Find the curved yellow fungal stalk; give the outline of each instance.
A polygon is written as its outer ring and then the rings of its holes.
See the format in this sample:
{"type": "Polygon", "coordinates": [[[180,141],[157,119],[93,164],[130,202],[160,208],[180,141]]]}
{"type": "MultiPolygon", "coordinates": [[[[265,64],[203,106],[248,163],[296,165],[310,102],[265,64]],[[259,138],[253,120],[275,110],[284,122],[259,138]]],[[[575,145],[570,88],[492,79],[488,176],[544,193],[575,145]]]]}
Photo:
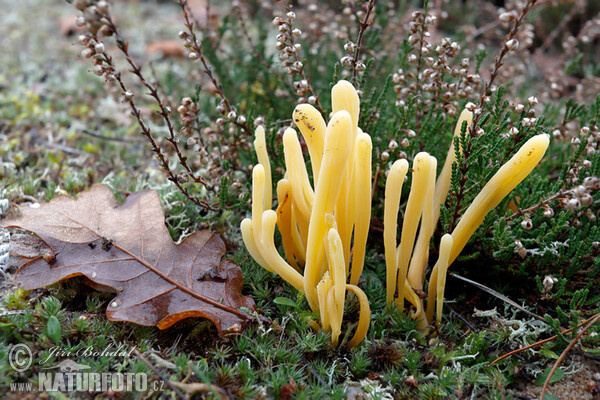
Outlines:
{"type": "Polygon", "coordinates": [[[262,215],[264,210],[264,197],[265,175],[264,167],[260,164],[258,164],[253,168],[252,181],[252,230],[254,242],[259,250],[262,246],[261,239],[262,231],[262,215]]]}
{"type": "Polygon", "coordinates": [[[396,257],[398,260],[398,276],[397,281],[398,295],[397,302],[401,312],[404,308],[404,302],[405,284],[408,266],[412,252],[418,223],[422,213],[424,204],[424,198],[427,191],[427,184],[432,164],[431,157],[426,152],[421,152],[416,155],[413,161],[413,168],[411,188],[408,198],[402,230],[400,244],[397,249],[396,257]]]}
{"type": "Polygon", "coordinates": [[[357,91],[351,83],[345,80],[341,80],[335,84],[332,89],[332,111],[334,114],[339,111],[344,110],[348,112],[352,120],[353,131],[355,132],[358,126],[358,122],[360,110],[360,100],[357,91]]]}
{"type": "MultiPolygon", "coordinates": [[[[331,275],[333,281],[334,297],[336,303],[339,307],[341,304],[341,309],[343,312],[343,306],[345,299],[345,293],[346,277],[345,266],[343,256],[343,250],[341,240],[336,229],[329,229],[327,236],[327,255],[330,277],[331,275]]],[[[342,315],[338,315],[341,323],[342,315]]]]}
{"type": "Polygon", "coordinates": [[[351,83],[345,80],[341,80],[334,85],[331,92],[332,96],[332,111],[334,114],[339,111],[348,111],[352,120],[352,127],[351,142],[352,146],[345,175],[345,179],[342,179],[342,184],[336,207],[336,218],[338,226],[338,230],[344,247],[344,256],[347,272],[349,268],[351,236],[354,224],[355,213],[354,186],[355,181],[353,178],[354,171],[355,151],[354,144],[359,132],[358,123],[360,108],[360,100],[357,92],[351,83]]]}
{"type": "Polygon", "coordinates": [[[297,271],[301,270],[296,260],[297,257],[301,257],[301,252],[295,247],[293,231],[297,228],[292,223],[292,210],[291,185],[287,179],[283,179],[278,182],[277,189],[278,206],[276,211],[277,213],[277,226],[281,234],[284,251],[287,260],[297,271]]]}
{"type": "Polygon", "coordinates": [[[327,307],[328,294],[333,285],[332,279],[327,271],[323,277],[320,281],[317,286],[317,293],[319,305],[319,312],[321,320],[321,325],[322,329],[327,331],[330,330],[331,325],[329,316],[330,314],[327,307]]]}
{"type": "Polygon", "coordinates": [[[466,211],[452,233],[454,242],[449,260],[449,265],[455,260],[477,228],[483,221],[488,212],[499,204],[533,169],[543,157],[549,144],[549,136],[545,134],[540,134],[529,139],[509,161],[502,166],[478,194],[466,211]]]}
{"type": "Polygon", "coordinates": [[[435,229],[436,222],[434,222],[434,202],[435,180],[437,164],[435,157],[430,157],[430,170],[426,185],[427,186],[424,200],[422,216],[419,232],[413,255],[411,259],[407,279],[412,288],[418,290],[422,290],[425,276],[425,270],[427,265],[429,252],[429,243],[435,229]]]}
{"type": "Polygon", "coordinates": [[[263,126],[258,126],[255,132],[254,148],[258,158],[259,164],[263,166],[265,173],[265,180],[263,204],[264,209],[271,209],[272,203],[272,185],[271,170],[266,145],[265,132],[263,126]]]}
{"type": "Polygon", "coordinates": [[[449,265],[450,252],[453,245],[453,240],[452,235],[446,234],[441,238],[440,245],[440,251],[438,261],[436,264],[437,268],[436,297],[436,321],[439,327],[441,323],[442,314],[447,270],[449,265]]]}
{"type": "Polygon", "coordinates": [[[366,336],[370,323],[371,315],[369,303],[368,299],[366,295],[358,286],[347,284],[346,289],[354,293],[357,297],[359,301],[360,309],[359,319],[355,334],[351,340],[346,344],[350,348],[357,346],[366,336]]]}
{"type": "Polygon", "coordinates": [[[289,128],[284,132],[283,141],[286,170],[286,175],[291,184],[293,196],[293,203],[302,217],[307,220],[310,218],[311,211],[314,200],[314,193],[309,181],[304,160],[303,160],[301,147],[296,133],[293,129],[289,128]]]}
{"type": "Polygon", "coordinates": [[[338,344],[339,337],[341,333],[341,329],[343,312],[343,304],[340,306],[338,302],[335,299],[335,288],[331,287],[328,294],[326,304],[326,310],[329,315],[329,319],[331,331],[331,336],[332,344],[335,348],[338,344]]]}
{"type": "Polygon", "coordinates": [[[313,181],[315,188],[319,176],[324,147],[324,141],[326,129],[326,124],[318,110],[310,104],[301,104],[295,107],[293,114],[293,119],[296,125],[299,129],[307,145],[309,153],[313,175],[313,181]]]}
{"type": "Polygon", "coordinates": [[[253,228],[253,221],[249,218],[245,218],[241,223],[240,227],[242,235],[243,240],[246,247],[252,258],[262,267],[268,271],[273,273],[273,271],[268,265],[265,261],[260,254],[259,247],[255,241],[254,237],[253,228]]]}
{"type": "Polygon", "coordinates": [[[386,266],[386,300],[388,304],[392,303],[396,289],[396,285],[398,269],[398,262],[396,257],[397,225],[399,206],[403,183],[409,166],[408,162],[404,159],[395,161],[392,166],[387,178],[385,188],[384,221],[384,242],[386,266]]]}
{"type": "Polygon", "coordinates": [[[429,193],[427,198],[420,230],[415,249],[415,254],[411,260],[409,271],[408,279],[412,287],[422,291],[425,277],[425,271],[429,256],[429,242],[437,224],[440,213],[440,207],[445,201],[449,190],[452,170],[452,165],[456,160],[456,156],[454,146],[454,138],[459,137],[461,133],[463,122],[467,122],[467,130],[472,122],[473,117],[473,113],[465,109],[461,113],[457,122],[446,158],[441,173],[435,182],[435,171],[433,173],[434,185],[435,185],[431,200],[432,205],[429,200],[429,193]]]}
{"type": "Polygon", "coordinates": [[[366,245],[370,222],[371,214],[371,178],[372,172],[371,161],[372,145],[370,135],[362,133],[357,137],[355,146],[356,152],[354,170],[354,197],[355,205],[354,210],[355,214],[354,221],[355,221],[353,247],[352,264],[350,284],[357,285],[363,270],[366,245]]]}
{"type": "Polygon", "coordinates": [[[326,233],[325,215],[333,213],[340,191],[342,180],[339,175],[344,176],[348,163],[351,147],[352,120],[349,113],[345,111],[338,111],[333,116],[327,127],[321,170],[315,192],[315,196],[310,219],[307,242],[304,281],[304,288],[307,300],[312,310],[316,312],[319,308],[316,292],[316,286],[320,279],[321,267],[318,263],[318,256],[323,244],[326,233]]]}
{"type": "Polygon", "coordinates": [[[274,244],[274,232],[277,219],[277,215],[275,211],[271,210],[266,210],[263,214],[262,221],[263,225],[262,238],[262,246],[264,247],[259,248],[261,256],[270,268],[292,286],[296,289],[301,291],[304,287],[304,278],[280,256],[274,244]]]}

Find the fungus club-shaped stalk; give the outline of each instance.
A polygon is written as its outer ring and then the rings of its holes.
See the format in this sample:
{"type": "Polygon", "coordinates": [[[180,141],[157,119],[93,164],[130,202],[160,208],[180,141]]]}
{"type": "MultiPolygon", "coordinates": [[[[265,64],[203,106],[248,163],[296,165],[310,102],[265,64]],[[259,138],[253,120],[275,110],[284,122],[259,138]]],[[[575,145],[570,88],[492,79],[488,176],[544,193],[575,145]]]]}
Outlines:
{"type": "Polygon", "coordinates": [[[455,260],[477,228],[483,221],[488,212],[499,204],[533,169],[540,161],[544,155],[549,144],[549,136],[545,134],[540,134],[529,139],[510,160],[499,169],[473,201],[452,233],[454,242],[450,256],[449,265],[455,260]]]}
{"type": "Polygon", "coordinates": [[[256,129],[254,145],[258,160],[260,165],[264,168],[265,178],[265,182],[269,182],[264,188],[264,200],[263,198],[264,209],[271,209],[272,200],[271,173],[270,163],[269,161],[266,144],[265,132],[263,127],[260,126],[256,129]]]}
{"type": "MultiPolygon", "coordinates": [[[[447,271],[449,264],[449,259],[453,244],[453,239],[451,234],[445,234],[440,241],[440,252],[437,264],[437,285],[435,290],[436,296],[436,321],[439,327],[441,323],[446,276],[447,271]]],[[[434,288],[429,288],[432,293],[434,288]]]]}
{"type": "MultiPolygon", "coordinates": [[[[403,160],[395,162],[390,171],[386,183],[384,225],[384,240],[387,276],[386,299],[389,304],[396,303],[401,311],[406,299],[414,306],[413,318],[419,319],[419,327],[424,328],[432,321],[435,310],[437,324],[441,322],[446,275],[448,268],[460,253],[472,235],[490,210],[498,205],[533,169],[544,155],[549,143],[548,135],[542,134],[529,139],[514,156],[504,165],[495,174],[476,197],[463,216],[452,233],[444,235],[440,243],[440,254],[430,276],[427,294],[427,306],[425,310],[421,299],[413,289],[422,290],[428,256],[428,245],[435,229],[440,212],[440,205],[445,201],[450,184],[452,164],[456,159],[453,143],[439,177],[435,182],[436,161],[426,153],[419,153],[414,158],[411,188],[405,212],[400,243],[396,249],[396,238],[398,207],[402,186],[409,164],[403,160]],[[418,240],[413,250],[414,239],[419,219],[421,220],[418,240]],[[410,266],[406,280],[406,268],[410,260],[410,266]]],[[[455,128],[454,137],[459,137],[463,123],[471,124],[472,113],[463,110],[455,128]]]]}
{"type": "Polygon", "coordinates": [[[315,197],[311,215],[308,233],[304,279],[304,289],[307,300],[313,311],[318,312],[318,301],[316,291],[316,287],[321,277],[321,267],[318,256],[321,251],[326,232],[325,214],[333,214],[339,195],[342,181],[338,176],[345,174],[351,149],[352,120],[349,113],[345,111],[338,111],[333,116],[327,127],[322,164],[315,192],[315,197]]]}
{"type": "Polygon", "coordinates": [[[349,139],[352,146],[350,150],[347,166],[343,166],[345,172],[340,171],[341,176],[345,175],[345,179],[341,179],[341,186],[336,208],[336,221],[338,226],[338,230],[344,247],[344,256],[346,268],[348,272],[350,257],[350,245],[354,220],[355,198],[353,188],[353,183],[355,152],[355,141],[359,133],[358,122],[360,107],[360,101],[357,93],[353,86],[349,82],[342,80],[337,83],[332,89],[332,110],[334,114],[341,111],[347,111],[351,118],[351,134],[349,139]]]}
{"type": "Polygon", "coordinates": [[[406,160],[398,160],[392,166],[387,178],[385,189],[384,220],[384,242],[386,266],[386,300],[388,304],[392,303],[396,289],[398,270],[398,261],[396,256],[397,228],[397,222],[401,192],[403,184],[409,165],[406,160]]]}
{"type": "Polygon", "coordinates": [[[324,140],[326,129],[326,125],[320,113],[316,108],[309,104],[300,104],[295,109],[293,113],[293,119],[296,125],[299,129],[306,143],[309,153],[313,175],[313,181],[315,186],[319,175],[324,147],[324,140]]]}
{"type": "Polygon", "coordinates": [[[252,217],[242,221],[241,227],[243,239],[252,257],[267,270],[278,274],[295,288],[304,292],[311,309],[320,315],[320,324],[312,320],[311,326],[331,332],[332,344],[337,346],[341,334],[346,290],[357,296],[360,307],[358,326],[348,346],[355,346],[365,338],[370,321],[370,308],[365,294],[356,285],[362,273],[371,213],[371,160],[372,146],[370,136],[362,132],[358,126],[359,108],[359,96],[349,82],[341,81],[332,88],[333,115],[327,126],[317,109],[307,104],[298,105],[294,111],[293,118],[307,145],[312,167],[313,185],[307,172],[298,136],[293,129],[287,129],[283,136],[283,142],[286,172],[277,185],[277,212],[270,210],[271,202],[271,178],[264,129],[257,129],[254,143],[259,163],[253,170],[252,217]],[[280,229],[286,261],[278,253],[273,240],[275,225],[280,229]],[[351,284],[347,284],[349,272],[351,284]],[[351,247],[353,256],[350,263],[351,247]]]}
{"type": "MultiPolygon", "coordinates": [[[[465,121],[468,130],[473,118],[473,113],[465,109],[461,113],[455,127],[453,136],[443,167],[435,184],[435,188],[432,200],[427,200],[424,212],[423,221],[415,247],[415,255],[411,261],[408,277],[409,282],[412,288],[422,291],[425,277],[425,271],[428,261],[428,257],[429,243],[438,221],[440,213],[440,207],[445,201],[449,190],[452,170],[452,165],[456,160],[456,154],[454,146],[454,139],[460,136],[463,124],[465,121]],[[427,207],[431,207],[428,211],[427,207]]],[[[433,177],[435,181],[435,170],[433,177]]]]}
{"type": "Polygon", "coordinates": [[[429,154],[422,152],[416,155],[413,162],[413,170],[411,188],[405,212],[405,218],[403,223],[400,244],[397,249],[396,257],[398,260],[398,277],[397,282],[398,298],[397,300],[400,311],[404,310],[405,284],[408,267],[412,252],[419,220],[423,210],[425,196],[427,192],[427,187],[429,175],[434,162],[429,154]]]}
{"type": "Polygon", "coordinates": [[[352,265],[350,284],[357,285],[363,270],[367,239],[371,216],[371,176],[372,172],[371,161],[372,145],[370,135],[362,133],[357,137],[355,148],[356,154],[354,168],[353,190],[355,203],[354,210],[355,214],[354,219],[355,220],[352,265]]]}
{"type": "Polygon", "coordinates": [[[435,209],[434,193],[435,189],[435,180],[437,161],[434,157],[430,157],[430,163],[429,176],[427,177],[426,188],[423,205],[422,219],[420,227],[419,234],[411,260],[407,279],[412,288],[422,290],[422,286],[424,278],[425,270],[428,261],[429,243],[435,229],[435,225],[434,221],[435,215],[434,209],[435,209]]]}

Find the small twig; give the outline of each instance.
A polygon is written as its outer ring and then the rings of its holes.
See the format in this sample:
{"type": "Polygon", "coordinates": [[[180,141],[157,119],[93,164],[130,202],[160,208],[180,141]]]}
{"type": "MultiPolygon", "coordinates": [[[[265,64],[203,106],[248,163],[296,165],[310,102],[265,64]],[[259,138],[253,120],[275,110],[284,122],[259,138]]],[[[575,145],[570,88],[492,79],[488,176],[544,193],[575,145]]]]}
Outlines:
{"type": "Polygon", "coordinates": [[[15,200],[14,201],[15,204],[19,204],[23,202],[27,202],[40,203],[40,200],[39,200],[33,196],[24,194],[15,200]]]}
{"type": "Polygon", "coordinates": [[[85,129],[84,128],[81,132],[85,134],[96,138],[110,141],[127,142],[140,142],[138,141],[140,140],[117,137],[113,137],[105,136],[95,132],[85,129]]]}
{"type": "Polygon", "coordinates": [[[462,315],[451,308],[449,308],[451,313],[452,314],[456,316],[466,325],[473,331],[475,332],[479,332],[479,330],[466,320],[462,315]]]}
{"type": "Polygon", "coordinates": [[[449,273],[450,276],[471,284],[471,285],[475,286],[484,291],[500,299],[516,308],[533,317],[537,319],[546,323],[547,321],[542,317],[529,311],[504,295],[498,292],[479,283],[463,277],[458,275],[454,273],[449,273]]]}
{"type": "Polygon", "coordinates": [[[182,399],[186,399],[186,397],[178,388],[174,386],[172,382],[168,379],[152,364],[145,358],[145,356],[136,349],[132,350],[139,360],[140,360],[145,364],[162,380],[182,399]]]}
{"type": "Polygon", "coordinates": [[[465,42],[469,43],[471,42],[479,36],[486,32],[490,31],[490,30],[495,28],[499,23],[498,19],[495,19],[495,20],[486,24],[479,28],[478,28],[465,38],[465,42]]]}
{"type": "Polygon", "coordinates": [[[360,24],[360,28],[357,41],[356,43],[356,47],[353,59],[352,70],[352,80],[355,87],[357,87],[357,70],[356,66],[359,59],[363,40],[364,33],[371,24],[369,21],[370,16],[375,4],[375,0],[370,0],[364,18],[360,24]]]}
{"type": "Polygon", "coordinates": [[[513,214],[503,219],[508,222],[513,220],[518,217],[523,215],[528,214],[566,195],[566,194],[571,191],[562,189],[556,193],[534,205],[525,209],[519,209],[513,214]]]}
{"type": "Polygon", "coordinates": [[[195,175],[191,168],[187,162],[187,157],[183,155],[179,146],[179,141],[169,115],[171,111],[163,102],[157,88],[148,81],[142,73],[141,67],[136,64],[129,53],[127,43],[120,34],[110,14],[101,15],[115,34],[117,46],[124,56],[131,69],[131,71],[148,90],[148,95],[152,98],[159,107],[158,113],[162,118],[167,126],[169,136],[165,138],[172,146],[176,153],[179,163],[187,172],[187,176],[196,183],[200,183],[209,190],[213,190],[206,180],[199,175],[195,175]]]}
{"type": "Polygon", "coordinates": [[[33,140],[49,148],[52,148],[58,150],[67,154],[79,156],[89,156],[90,154],[74,148],[67,146],[54,143],[44,140],[37,134],[37,130],[31,129],[29,133],[33,140]]]}
{"type": "MultiPolygon", "coordinates": [[[[187,0],[178,0],[178,4],[182,11],[184,19],[184,25],[188,31],[191,47],[197,55],[202,65],[204,74],[208,77],[222,101],[225,108],[226,112],[234,111],[233,107],[226,96],[223,89],[212,72],[212,70],[205,58],[201,43],[197,37],[194,27],[193,16],[188,8],[187,0]]],[[[234,120],[233,122],[244,131],[247,135],[252,136],[253,134],[253,129],[251,129],[247,122],[241,122],[234,120]]]]}
{"type": "Polygon", "coordinates": [[[450,220],[449,229],[449,233],[453,230],[458,222],[461,209],[461,203],[466,192],[466,177],[468,169],[467,161],[471,154],[471,150],[472,140],[475,135],[476,127],[484,113],[483,111],[486,99],[489,95],[493,84],[499,73],[500,68],[504,65],[504,58],[510,50],[508,44],[515,37],[519,30],[519,28],[529,11],[535,4],[538,0],[528,0],[526,4],[516,19],[512,28],[505,38],[502,49],[497,56],[489,79],[486,81],[479,100],[478,108],[481,112],[474,115],[471,125],[468,127],[467,132],[469,138],[464,149],[462,149],[464,160],[459,167],[459,176],[458,180],[459,186],[458,192],[453,193],[456,203],[450,220]]]}
{"type": "MultiPolygon", "coordinates": [[[[508,392],[506,392],[507,395],[513,396],[518,399],[523,400],[535,400],[535,399],[522,395],[517,394],[508,392]]],[[[508,397],[510,396],[506,396],[508,397]]]]}
{"type": "Polygon", "coordinates": [[[600,313],[595,315],[585,328],[583,328],[564,350],[556,361],[546,379],[542,388],[540,399],[543,400],[549,384],[551,379],[553,375],[560,365],[568,353],[585,333],[600,319],[600,313]]]}
{"type": "MultiPolygon", "coordinates": [[[[312,87],[311,80],[307,76],[304,71],[304,65],[297,71],[301,78],[307,82],[307,89],[310,94],[316,99],[314,104],[317,109],[321,114],[324,120],[327,120],[327,115],[320,103],[319,99],[319,95],[316,94],[312,87]]],[[[287,27],[288,37],[291,48],[295,47],[294,36],[292,32],[292,23],[290,19],[286,19],[284,23],[287,27]]],[[[294,61],[299,62],[300,60],[296,51],[295,51],[290,54],[294,60],[294,61]]],[[[288,11],[291,11],[291,5],[288,5],[288,11]]]]}
{"type": "MultiPolygon", "coordinates": [[[[539,341],[525,347],[514,350],[499,357],[490,364],[490,366],[506,358],[532,348],[538,347],[548,342],[555,340],[559,335],[555,335],[548,338],[539,341]]],[[[594,316],[580,323],[577,327],[578,328],[582,326],[592,320],[596,316],[594,316]]],[[[570,333],[574,328],[570,328],[568,329],[560,331],[562,335],[570,333]]]]}

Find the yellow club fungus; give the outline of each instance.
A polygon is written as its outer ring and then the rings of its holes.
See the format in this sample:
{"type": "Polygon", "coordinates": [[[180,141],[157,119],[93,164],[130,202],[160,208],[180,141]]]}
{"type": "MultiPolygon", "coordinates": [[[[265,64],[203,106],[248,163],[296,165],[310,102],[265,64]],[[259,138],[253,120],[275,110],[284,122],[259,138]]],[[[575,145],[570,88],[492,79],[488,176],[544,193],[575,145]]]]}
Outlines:
{"type": "MultiPolygon", "coordinates": [[[[434,175],[429,175],[427,184],[423,183],[423,166],[428,157],[420,153],[416,156],[413,163],[413,179],[402,230],[403,234],[396,255],[387,250],[394,246],[397,221],[391,214],[396,215],[397,211],[391,209],[393,203],[398,204],[401,188],[397,181],[395,164],[393,165],[386,183],[386,214],[384,218],[384,241],[386,249],[387,281],[387,298],[388,304],[396,303],[401,310],[405,299],[409,301],[416,309],[412,316],[419,320],[419,326],[423,327],[432,322],[435,310],[437,323],[441,321],[446,272],[448,268],[460,253],[489,211],[495,207],[526,177],[541,160],[549,144],[549,136],[542,134],[529,139],[509,161],[500,168],[475,198],[451,234],[445,234],[440,243],[440,255],[430,275],[427,296],[427,306],[425,312],[421,298],[416,298],[413,289],[418,291],[422,290],[427,257],[423,253],[422,242],[429,242],[439,215],[439,206],[446,199],[446,194],[441,194],[442,190],[448,191],[450,174],[443,171],[450,171],[455,158],[449,155],[435,187],[435,194],[431,197],[434,175]],[[417,223],[422,211],[419,239],[413,253],[412,246],[417,223]],[[403,281],[404,267],[407,259],[411,260],[408,278],[409,285],[403,281]],[[411,198],[420,200],[425,208],[421,210],[420,206],[411,204],[411,198]],[[395,268],[398,272],[398,277],[393,276],[395,268]],[[398,297],[393,297],[397,291],[398,297]],[[388,214],[388,206],[391,210],[388,214]]],[[[454,135],[459,133],[463,121],[469,122],[473,116],[469,113],[462,112],[454,135]]],[[[435,170],[435,160],[432,156],[429,161],[431,167],[435,170]]],[[[450,149],[453,154],[453,146],[450,149]]]]}
{"type": "MultiPolygon", "coordinates": [[[[294,288],[304,293],[313,312],[319,314],[318,321],[309,321],[310,326],[330,332],[333,346],[337,346],[342,336],[344,307],[348,292],[356,296],[361,311],[354,336],[346,343],[349,347],[358,345],[366,336],[370,322],[370,307],[365,293],[357,286],[364,267],[364,260],[371,217],[371,173],[372,145],[370,136],[358,127],[360,108],[359,95],[349,82],[340,81],[332,89],[332,116],[328,124],[315,108],[307,104],[298,104],[293,113],[293,120],[306,142],[311,163],[312,180],[309,175],[298,136],[294,129],[288,127],[283,136],[285,175],[277,184],[277,210],[271,210],[272,194],[271,173],[264,128],[257,128],[254,145],[259,163],[254,168],[252,176],[252,215],[241,222],[242,237],[251,256],[264,268],[279,275],[294,288]],[[274,240],[276,225],[281,234],[285,259],[278,253],[274,240]]],[[[423,288],[430,244],[440,215],[440,207],[445,201],[449,190],[452,165],[456,160],[453,142],[436,182],[437,160],[423,151],[413,158],[410,186],[399,243],[397,243],[398,218],[402,188],[410,167],[406,159],[393,162],[385,186],[384,215],[384,242],[386,266],[386,302],[403,310],[406,300],[412,306],[412,317],[418,319],[420,328],[425,328],[436,318],[437,324],[441,322],[447,269],[456,258],[489,211],[500,203],[538,164],[548,147],[549,139],[545,134],[530,139],[491,179],[476,197],[451,234],[444,235],[440,241],[438,258],[429,277],[426,308],[423,302],[423,288]]],[[[465,110],[461,114],[454,130],[454,138],[460,135],[463,123],[471,124],[473,114],[465,110]]]]}
{"type": "Polygon", "coordinates": [[[331,332],[332,344],[337,346],[341,335],[345,299],[347,290],[356,296],[361,309],[356,331],[347,344],[350,348],[360,343],[366,336],[370,321],[370,310],[367,297],[357,285],[364,266],[364,258],[371,216],[371,169],[372,149],[371,138],[358,127],[360,105],[357,91],[347,81],[341,81],[332,88],[332,117],[327,125],[316,108],[306,104],[298,105],[293,114],[293,119],[307,145],[312,168],[312,186],[297,133],[289,127],[283,135],[283,142],[286,172],[284,178],[277,183],[277,212],[270,210],[270,193],[265,189],[272,186],[264,130],[258,128],[254,143],[259,163],[253,170],[252,215],[241,223],[242,236],[250,255],[264,268],[279,275],[296,289],[303,291],[312,310],[320,315],[318,323],[312,321],[311,326],[331,332]],[[285,259],[278,254],[273,240],[275,223],[281,233],[285,259]]]}

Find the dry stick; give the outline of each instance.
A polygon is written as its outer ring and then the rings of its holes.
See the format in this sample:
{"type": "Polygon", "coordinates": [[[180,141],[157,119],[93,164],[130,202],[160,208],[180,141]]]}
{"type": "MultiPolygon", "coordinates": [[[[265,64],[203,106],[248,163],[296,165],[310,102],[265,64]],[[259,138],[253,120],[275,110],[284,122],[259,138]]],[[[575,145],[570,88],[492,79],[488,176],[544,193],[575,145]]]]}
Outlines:
{"type": "Polygon", "coordinates": [[[157,88],[149,83],[141,72],[141,67],[136,64],[131,57],[128,51],[128,45],[119,32],[110,15],[108,14],[102,16],[106,19],[108,25],[115,34],[117,46],[124,56],[127,62],[131,67],[131,71],[148,90],[148,95],[154,99],[160,110],[158,113],[164,120],[168,128],[169,136],[165,138],[173,147],[181,164],[187,172],[187,176],[191,178],[195,183],[200,183],[209,190],[213,189],[203,178],[194,174],[187,162],[187,158],[181,152],[173,125],[169,116],[169,111],[163,103],[162,99],[159,94],[157,88]]]}
{"type": "MultiPolygon", "coordinates": [[[[146,137],[152,146],[152,150],[155,154],[162,168],[167,175],[167,179],[174,183],[179,190],[191,201],[198,206],[208,209],[213,209],[215,208],[204,201],[192,196],[186,188],[182,186],[178,178],[170,168],[167,156],[162,151],[152,135],[150,129],[146,126],[141,117],[141,113],[135,104],[132,98],[125,98],[125,101],[129,104],[132,114],[136,119],[139,127],[140,127],[142,135],[146,137]]],[[[103,55],[103,59],[106,65],[108,65],[112,72],[112,75],[118,84],[124,94],[128,92],[128,90],[114,64],[112,60],[112,57],[105,52],[103,55]]],[[[94,40],[98,41],[97,36],[93,35],[94,40]]]]}
{"type": "Polygon", "coordinates": [[[565,29],[574,17],[577,12],[577,7],[574,5],[570,12],[565,17],[561,19],[560,23],[554,28],[546,38],[540,47],[536,49],[535,53],[542,54],[551,46],[554,41],[559,35],[559,34],[564,33],[565,29]]]}
{"type": "Polygon", "coordinates": [[[153,364],[149,362],[141,352],[134,348],[133,351],[136,356],[140,360],[145,364],[162,380],[182,399],[188,398],[177,388],[173,385],[171,381],[164,376],[162,374],[153,364]]]}
{"type": "Polygon", "coordinates": [[[360,22],[360,28],[358,38],[356,43],[356,47],[353,59],[352,72],[352,80],[355,87],[357,87],[357,71],[356,66],[359,59],[364,33],[371,24],[369,20],[371,13],[374,7],[375,0],[370,0],[368,6],[367,11],[362,22],[360,22]]]}
{"type": "MultiPolygon", "coordinates": [[[[322,116],[324,120],[327,120],[327,115],[324,110],[320,103],[319,99],[319,95],[314,92],[310,79],[306,75],[304,71],[304,64],[298,71],[301,78],[307,82],[307,89],[311,95],[315,98],[315,106],[318,110],[322,116]]],[[[286,19],[284,23],[287,27],[288,37],[290,41],[290,45],[293,49],[295,47],[294,36],[292,32],[292,24],[290,19],[286,19]]],[[[296,51],[291,53],[295,61],[300,61],[298,55],[296,51]]],[[[291,11],[291,5],[288,6],[288,11],[291,11]]]]}
{"type": "Polygon", "coordinates": [[[482,290],[496,297],[518,309],[523,312],[543,322],[547,322],[544,318],[538,315],[531,312],[512,300],[506,296],[498,292],[479,283],[463,277],[458,275],[454,273],[449,273],[450,276],[458,279],[477,287],[482,290]]]}
{"type": "Polygon", "coordinates": [[[509,216],[504,218],[507,222],[512,220],[518,217],[523,215],[528,214],[562,197],[572,191],[568,190],[561,189],[556,193],[534,205],[525,209],[518,209],[518,211],[513,214],[509,216]]]}
{"type": "MultiPolygon", "coordinates": [[[[417,70],[415,76],[415,95],[419,97],[420,89],[419,87],[420,83],[420,77],[422,64],[423,54],[423,45],[425,40],[426,18],[428,13],[427,2],[426,3],[426,7],[420,16],[422,21],[419,30],[419,43],[417,63],[417,70]]],[[[416,125],[417,132],[419,130],[421,118],[417,118],[416,125]]],[[[421,103],[419,98],[417,101],[417,108],[416,110],[419,114],[419,106],[421,103]]]]}
{"type": "Polygon", "coordinates": [[[493,21],[488,23],[477,29],[472,33],[465,38],[465,42],[468,43],[472,42],[475,39],[479,36],[495,28],[499,23],[497,19],[493,21]]]}
{"type": "MultiPolygon", "coordinates": [[[[186,162],[186,158],[182,156],[178,146],[174,137],[174,132],[166,109],[156,91],[144,78],[139,67],[133,61],[128,53],[127,44],[119,34],[113,21],[110,14],[104,14],[98,13],[103,22],[107,24],[115,34],[118,48],[123,52],[134,73],[150,91],[150,95],[157,101],[161,110],[160,114],[168,124],[171,137],[166,139],[173,144],[182,164],[188,171],[187,176],[192,178],[195,182],[203,184],[208,189],[211,189],[203,178],[194,176],[186,162]]],[[[150,129],[146,126],[141,117],[141,113],[135,104],[132,97],[124,99],[130,106],[132,114],[136,119],[143,135],[148,139],[157,158],[167,176],[168,180],[174,183],[177,188],[191,201],[198,206],[208,210],[217,210],[215,206],[209,204],[205,201],[192,196],[187,189],[182,185],[178,176],[170,168],[167,156],[162,152],[151,133],[150,129]]],[[[116,80],[124,95],[128,92],[127,88],[113,62],[112,57],[105,52],[102,55],[104,63],[110,68],[112,77],[116,80]]],[[[90,32],[91,36],[96,43],[101,43],[97,35],[90,32]]]]}
{"type": "MultiPolygon", "coordinates": [[[[234,110],[231,104],[225,94],[221,86],[212,72],[212,70],[204,56],[201,43],[197,37],[194,28],[194,23],[192,20],[193,16],[190,17],[191,13],[188,9],[187,0],[178,0],[178,3],[182,11],[185,22],[184,25],[187,29],[191,40],[191,47],[198,56],[202,64],[204,73],[209,79],[215,88],[216,91],[223,103],[227,112],[234,110]]],[[[250,127],[247,122],[239,122],[237,120],[232,121],[247,134],[251,136],[253,135],[253,131],[250,127]]]]}
{"type": "MultiPolygon", "coordinates": [[[[502,360],[511,356],[527,350],[533,348],[540,346],[548,342],[555,340],[559,336],[554,334],[554,336],[541,340],[525,347],[514,350],[499,357],[493,361],[490,365],[491,366],[502,360]]],[[[577,327],[578,328],[582,326],[590,321],[595,318],[598,314],[580,323],[577,327]]],[[[562,335],[570,333],[574,328],[570,328],[562,331],[561,332],[562,335]]]]}
{"type": "Polygon", "coordinates": [[[464,160],[459,167],[460,178],[458,178],[459,184],[459,188],[458,193],[454,193],[456,202],[448,230],[450,232],[454,229],[459,218],[459,214],[461,210],[461,202],[465,194],[467,180],[466,175],[468,170],[467,161],[471,153],[472,138],[474,137],[475,129],[479,121],[484,114],[483,112],[485,101],[489,94],[494,81],[497,78],[499,71],[503,64],[504,57],[508,54],[509,50],[507,43],[513,39],[516,35],[522,22],[531,8],[538,0],[529,0],[516,19],[512,28],[505,38],[503,46],[495,61],[493,69],[489,79],[485,83],[484,88],[480,97],[478,107],[482,112],[478,114],[476,113],[468,130],[469,140],[467,140],[466,148],[462,149],[464,160]]]}
{"type": "Polygon", "coordinates": [[[580,332],[577,335],[569,344],[561,354],[555,363],[547,377],[542,388],[540,399],[543,400],[549,384],[551,379],[553,375],[560,365],[568,353],[585,333],[600,319],[600,313],[593,317],[592,319],[586,327],[580,332]]]}
{"type": "Polygon", "coordinates": [[[248,31],[248,29],[245,18],[242,11],[241,5],[233,7],[236,15],[240,23],[242,29],[242,33],[246,40],[250,46],[256,60],[268,70],[272,73],[274,73],[272,65],[265,61],[256,46],[248,31]]]}

